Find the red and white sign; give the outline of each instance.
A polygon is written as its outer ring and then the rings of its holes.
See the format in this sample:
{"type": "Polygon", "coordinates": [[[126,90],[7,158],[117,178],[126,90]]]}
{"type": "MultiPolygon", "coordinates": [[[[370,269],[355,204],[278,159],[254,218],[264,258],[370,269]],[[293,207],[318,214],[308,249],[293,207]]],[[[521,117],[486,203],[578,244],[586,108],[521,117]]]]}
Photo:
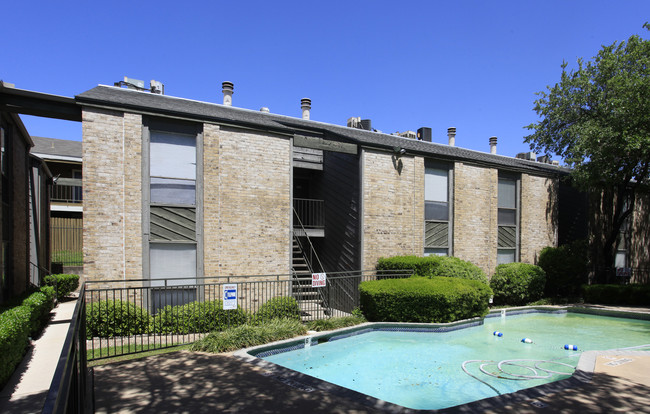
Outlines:
{"type": "Polygon", "coordinates": [[[619,277],[630,277],[631,275],[631,269],[629,268],[616,268],[616,276],[619,277]]]}
{"type": "Polygon", "coordinates": [[[326,285],[326,273],[313,273],[312,276],[312,287],[325,287],[326,285]]]}

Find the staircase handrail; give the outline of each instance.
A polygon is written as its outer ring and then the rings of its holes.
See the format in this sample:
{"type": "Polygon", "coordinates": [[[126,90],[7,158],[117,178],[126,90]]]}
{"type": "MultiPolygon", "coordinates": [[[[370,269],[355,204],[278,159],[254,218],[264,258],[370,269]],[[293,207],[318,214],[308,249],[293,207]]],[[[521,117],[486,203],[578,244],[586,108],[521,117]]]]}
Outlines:
{"type": "MultiPolygon", "coordinates": [[[[299,224],[301,229],[309,244],[309,252],[310,256],[309,260],[304,254],[304,250],[305,251],[299,238],[293,230],[294,238],[298,243],[305,259],[307,266],[311,273],[315,273],[314,271],[313,260],[311,260],[312,253],[317,262],[321,272],[325,272],[321,262],[301,220],[297,213],[295,207],[293,207],[294,216],[295,216],[299,224]]],[[[322,306],[327,309],[329,306],[329,300],[325,296],[322,289],[318,288],[316,290],[321,301],[322,306]]]]}
{"type": "MultiPolygon", "coordinates": [[[[319,257],[303,224],[294,206],[293,211],[294,215],[297,220],[302,233],[306,238],[309,245],[309,258],[305,257],[305,261],[306,261],[311,273],[314,273],[313,259],[311,261],[312,253],[315,258],[321,272],[325,271],[319,257]]],[[[300,245],[301,250],[304,252],[305,250],[302,245],[302,243],[296,235],[295,230],[293,233],[294,237],[300,245]]]]}

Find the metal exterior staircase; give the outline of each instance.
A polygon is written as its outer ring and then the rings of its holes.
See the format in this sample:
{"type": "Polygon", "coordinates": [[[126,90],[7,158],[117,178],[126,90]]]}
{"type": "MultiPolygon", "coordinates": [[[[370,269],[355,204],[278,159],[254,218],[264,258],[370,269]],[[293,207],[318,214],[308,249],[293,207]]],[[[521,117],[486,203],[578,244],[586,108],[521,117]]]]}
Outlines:
{"type": "Polygon", "coordinates": [[[293,243],[292,256],[293,277],[292,282],[292,290],[294,298],[298,301],[313,300],[319,300],[317,289],[311,287],[311,278],[312,270],[310,265],[307,261],[300,243],[297,237],[294,237],[293,243]]]}
{"type": "Polygon", "coordinates": [[[303,224],[294,208],[294,213],[295,223],[299,225],[296,229],[302,231],[293,231],[293,238],[292,261],[293,274],[292,283],[292,293],[295,299],[301,304],[301,308],[307,307],[309,303],[316,303],[318,307],[325,308],[325,313],[328,314],[328,302],[322,288],[312,288],[311,273],[324,272],[323,267],[311,241],[306,232],[303,224]]]}

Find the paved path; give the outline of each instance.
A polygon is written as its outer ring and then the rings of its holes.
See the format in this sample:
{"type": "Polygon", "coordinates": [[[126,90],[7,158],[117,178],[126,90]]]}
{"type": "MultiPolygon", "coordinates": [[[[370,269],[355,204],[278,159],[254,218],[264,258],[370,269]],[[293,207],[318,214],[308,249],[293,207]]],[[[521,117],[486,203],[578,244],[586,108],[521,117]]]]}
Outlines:
{"type": "Polygon", "coordinates": [[[274,376],[265,376],[265,369],[245,363],[230,355],[195,353],[186,350],[172,353],[148,357],[142,359],[94,367],[95,413],[295,413],[369,413],[377,411],[358,403],[318,390],[312,390],[294,383],[291,387],[274,376]]]}
{"type": "Polygon", "coordinates": [[[0,393],[0,413],[20,414],[25,413],[40,413],[46,398],[63,346],[77,299],[59,303],[52,311],[53,316],[39,338],[33,340],[27,354],[6,385],[0,393]]]}

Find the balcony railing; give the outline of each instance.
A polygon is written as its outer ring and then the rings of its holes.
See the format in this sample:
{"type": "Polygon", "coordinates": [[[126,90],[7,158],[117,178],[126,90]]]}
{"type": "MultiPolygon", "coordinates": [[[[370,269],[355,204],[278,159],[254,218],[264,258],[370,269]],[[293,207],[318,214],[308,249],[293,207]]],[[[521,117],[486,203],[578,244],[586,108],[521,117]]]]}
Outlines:
{"type": "Polygon", "coordinates": [[[78,204],[82,203],[82,179],[66,178],[58,178],[55,184],[51,188],[51,193],[50,198],[52,202],[60,202],[78,204]]]}
{"type": "Polygon", "coordinates": [[[300,221],[305,228],[324,228],[324,213],[323,200],[311,199],[304,199],[294,198],[294,209],[300,221]]]}

